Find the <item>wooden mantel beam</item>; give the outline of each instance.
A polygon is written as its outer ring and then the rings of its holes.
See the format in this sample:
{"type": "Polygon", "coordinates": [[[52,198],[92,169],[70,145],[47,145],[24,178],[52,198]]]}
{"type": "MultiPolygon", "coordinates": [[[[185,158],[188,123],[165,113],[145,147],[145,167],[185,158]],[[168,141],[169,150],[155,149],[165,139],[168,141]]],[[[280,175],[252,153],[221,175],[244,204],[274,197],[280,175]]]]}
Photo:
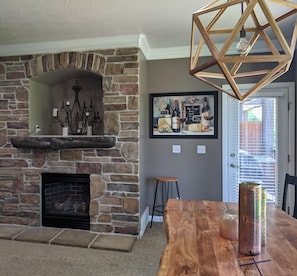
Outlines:
{"type": "Polygon", "coordinates": [[[60,149],[83,148],[110,148],[115,146],[116,141],[115,137],[95,136],[70,136],[64,137],[52,136],[30,136],[22,137],[19,136],[11,138],[12,145],[17,148],[36,149],[60,149]]]}

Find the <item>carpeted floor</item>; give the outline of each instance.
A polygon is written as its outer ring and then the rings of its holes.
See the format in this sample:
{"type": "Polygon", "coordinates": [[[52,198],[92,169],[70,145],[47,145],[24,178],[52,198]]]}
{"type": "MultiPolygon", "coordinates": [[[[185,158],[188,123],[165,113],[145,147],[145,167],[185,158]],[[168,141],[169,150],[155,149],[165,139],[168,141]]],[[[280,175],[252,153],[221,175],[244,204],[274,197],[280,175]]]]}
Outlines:
{"type": "MultiPolygon", "coordinates": [[[[166,243],[166,238],[162,223],[154,223],[152,228],[147,228],[143,237],[134,241],[130,251],[122,252],[118,249],[108,250],[102,250],[98,248],[98,242],[103,247],[109,243],[107,238],[103,243],[97,238],[91,241],[93,247],[85,245],[91,240],[90,236],[76,236],[76,246],[68,246],[69,244],[62,245],[63,232],[64,233],[64,243],[69,236],[65,229],[57,236],[54,228],[47,232],[47,236],[37,230],[31,232],[32,241],[24,241],[30,237],[29,232],[18,232],[20,229],[5,228],[0,229],[0,274],[10,276],[47,276],[51,275],[82,276],[96,276],[152,276],[157,275],[160,259],[166,243]],[[53,234],[55,237],[49,245],[47,241],[53,234]],[[16,231],[20,235],[15,235],[16,231]],[[12,236],[16,238],[13,241],[12,236]],[[57,244],[53,243],[55,239],[57,244]],[[33,241],[38,239],[39,242],[33,241]],[[56,238],[60,236],[60,240],[56,238]]],[[[73,230],[77,234],[81,230],[73,230]]]]}

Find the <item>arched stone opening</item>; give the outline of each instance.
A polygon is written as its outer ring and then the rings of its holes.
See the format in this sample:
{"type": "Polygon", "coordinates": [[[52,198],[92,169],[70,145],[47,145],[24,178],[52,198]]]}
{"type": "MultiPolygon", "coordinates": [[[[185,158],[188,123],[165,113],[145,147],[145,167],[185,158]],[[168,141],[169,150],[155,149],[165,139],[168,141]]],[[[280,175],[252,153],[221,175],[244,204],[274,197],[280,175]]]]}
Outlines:
{"type": "MultiPolygon", "coordinates": [[[[92,135],[104,135],[104,125],[103,90],[108,91],[110,88],[111,77],[105,78],[105,58],[95,53],[88,53],[70,52],[68,53],[52,54],[39,56],[26,62],[26,68],[27,74],[30,78],[29,105],[30,105],[29,124],[29,133],[35,135],[62,135],[62,124],[53,118],[53,108],[61,110],[62,102],[68,101],[72,104],[74,101],[74,91],[71,89],[77,80],[82,89],[79,93],[79,98],[81,106],[85,104],[87,107],[92,105],[94,110],[99,117],[93,125],[92,135]],[[38,126],[38,133],[36,130],[38,126]]],[[[66,115],[59,113],[63,120],[66,115]]]]}

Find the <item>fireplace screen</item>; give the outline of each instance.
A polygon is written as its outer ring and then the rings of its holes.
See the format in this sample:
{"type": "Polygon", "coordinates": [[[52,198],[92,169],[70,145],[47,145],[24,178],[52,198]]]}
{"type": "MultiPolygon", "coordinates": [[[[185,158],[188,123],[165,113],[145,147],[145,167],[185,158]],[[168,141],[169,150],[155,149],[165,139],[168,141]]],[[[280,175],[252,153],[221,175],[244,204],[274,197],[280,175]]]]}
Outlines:
{"type": "Polygon", "coordinates": [[[89,230],[90,228],[89,206],[90,198],[90,182],[88,174],[71,174],[49,173],[42,173],[42,226],[66,228],[81,229],[89,230]]]}

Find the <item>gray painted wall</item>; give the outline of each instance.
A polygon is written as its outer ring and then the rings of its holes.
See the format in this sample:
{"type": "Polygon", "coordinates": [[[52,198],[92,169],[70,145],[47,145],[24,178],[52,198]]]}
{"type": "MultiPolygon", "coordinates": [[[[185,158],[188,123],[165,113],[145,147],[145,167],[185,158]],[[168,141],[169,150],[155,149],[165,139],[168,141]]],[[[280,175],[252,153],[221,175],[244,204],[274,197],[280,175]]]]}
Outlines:
{"type": "MultiPolygon", "coordinates": [[[[180,191],[182,199],[196,199],[221,200],[222,196],[221,180],[222,176],[221,165],[221,107],[218,111],[219,116],[218,120],[218,139],[179,139],[149,138],[148,128],[149,124],[149,112],[147,112],[146,124],[147,126],[147,134],[145,138],[146,150],[146,165],[144,173],[146,176],[146,205],[150,207],[150,213],[153,201],[154,185],[154,178],[157,176],[178,176],[180,191]],[[196,154],[197,145],[206,145],[206,154],[196,154]],[[172,154],[172,145],[181,145],[181,154],[172,154]]],[[[173,60],[148,61],[148,82],[147,105],[150,93],[188,92],[205,91],[214,91],[214,89],[189,75],[188,70],[188,59],[177,59],[173,60]]],[[[221,106],[221,98],[219,94],[219,106],[221,106]]]]}
{"type": "MultiPolygon", "coordinates": [[[[142,187],[144,198],[142,196],[142,206],[146,205],[150,207],[150,214],[153,202],[154,182],[155,177],[161,175],[177,176],[179,179],[179,184],[181,195],[183,199],[204,200],[222,200],[222,149],[221,108],[221,93],[219,93],[218,124],[218,139],[167,139],[149,138],[148,125],[149,127],[149,112],[148,106],[150,93],[160,93],[202,91],[212,91],[216,90],[209,86],[189,75],[189,59],[177,59],[173,60],[168,60],[148,61],[147,66],[147,95],[144,101],[145,105],[141,110],[147,127],[142,136],[143,149],[145,153],[145,161],[141,171],[142,187]],[[204,155],[195,153],[197,145],[206,145],[206,154],[204,155]],[[180,154],[172,154],[172,145],[176,144],[181,146],[182,150],[180,154]]],[[[277,81],[295,81],[295,74],[296,64],[294,61],[289,72],[277,81]]]]}

